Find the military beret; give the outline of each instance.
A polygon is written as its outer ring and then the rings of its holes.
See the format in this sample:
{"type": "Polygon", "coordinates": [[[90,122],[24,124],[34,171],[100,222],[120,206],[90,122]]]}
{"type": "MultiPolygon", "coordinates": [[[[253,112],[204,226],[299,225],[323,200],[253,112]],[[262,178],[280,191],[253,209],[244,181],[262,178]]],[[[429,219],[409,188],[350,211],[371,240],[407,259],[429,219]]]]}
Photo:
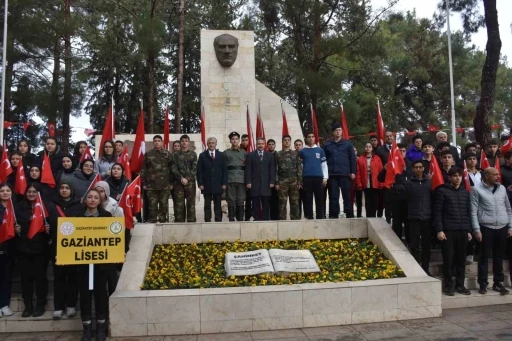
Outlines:
{"type": "Polygon", "coordinates": [[[240,138],[240,134],[235,131],[234,131],[230,133],[228,137],[230,138],[228,139],[230,139],[235,136],[238,136],[236,137],[240,138]]]}
{"type": "Polygon", "coordinates": [[[332,129],[333,131],[337,129],[337,128],[341,128],[341,125],[338,123],[336,123],[332,125],[332,129]]]}

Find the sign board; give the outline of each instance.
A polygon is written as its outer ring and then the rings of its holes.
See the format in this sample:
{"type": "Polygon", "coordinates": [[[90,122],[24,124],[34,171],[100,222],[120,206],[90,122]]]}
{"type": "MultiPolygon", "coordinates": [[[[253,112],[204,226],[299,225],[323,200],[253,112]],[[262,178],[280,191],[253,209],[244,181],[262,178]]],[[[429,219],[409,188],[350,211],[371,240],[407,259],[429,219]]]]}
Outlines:
{"type": "Polygon", "coordinates": [[[59,217],[57,227],[57,257],[56,264],[61,265],[95,264],[112,263],[123,263],[125,260],[125,234],[124,217],[83,217],[77,218],[59,217]]]}
{"type": "Polygon", "coordinates": [[[298,272],[302,273],[315,272],[321,272],[312,254],[309,250],[290,250],[274,249],[270,249],[269,254],[272,261],[275,272],[298,272]]]}
{"type": "Polygon", "coordinates": [[[226,276],[228,277],[232,275],[239,276],[254,275],[264,273],[273,273],[273,268],[268,251],[265,249],[259,249],[259,250],[235,253],[225,253],[225,266],[226,276]]]}

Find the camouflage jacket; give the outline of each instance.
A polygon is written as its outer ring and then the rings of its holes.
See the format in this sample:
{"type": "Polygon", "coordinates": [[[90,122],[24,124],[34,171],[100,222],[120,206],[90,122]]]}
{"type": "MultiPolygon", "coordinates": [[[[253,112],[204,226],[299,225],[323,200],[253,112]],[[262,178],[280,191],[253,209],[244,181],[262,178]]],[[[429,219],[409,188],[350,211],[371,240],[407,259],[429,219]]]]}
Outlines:
{"type": "Polygon", "coordinates": [[[276,161],[276,184],[279,184],[279,180],[290,179],[296,179],[299,184],[302,184],[302,165],[299,158],[299,153],[294,150],[290,150],[286,151],[282,150],[275,153],[276,161]]]}
{"type": "Polygon", "coordinates": [[[145,154],[141,175],[142,184],[149,190],[158,190],[167,189],[172,182],[171,171],[171,161],[172,156],[170,152],[166,150],[160,150],[152,149],[145,154]]]}
{"type": "Polygon", "coordinates": [[[227,183],[245,183],[245,164],[246,154],[245,150],[241,149],[242,148],[236,149],[229,148],[224,151],[227,161],[227,174],[228,178],[227,183]]]}
{"type": "Polygon", "coordinates": [[[189,181],[195,181],[195,177],[197,173],[197,168],[198,158],[196,153],[190,150],[185,152],[184,151],[180,151],[173,153],[172,164],[172,172],[174,176],[174,182],[180,182],[181,178],[185,178],[189,181]]]}

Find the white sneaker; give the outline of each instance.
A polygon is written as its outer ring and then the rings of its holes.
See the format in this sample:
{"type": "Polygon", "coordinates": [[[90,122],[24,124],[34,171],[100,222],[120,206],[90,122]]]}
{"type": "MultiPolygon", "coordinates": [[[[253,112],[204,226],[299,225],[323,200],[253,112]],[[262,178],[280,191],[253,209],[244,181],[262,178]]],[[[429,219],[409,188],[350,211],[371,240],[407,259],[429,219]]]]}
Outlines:
{"type": "Polygon", "coordinates": [[[466,257],[466,264],[472,264],[474,260],[474,257],[471,255],[470,255],[466,257]]]}
{"type": "Polygon", "coordinates": [[[63,310],[56,310],[58,311],[54,311],[53,315],[53,319],[55,320],[59,320],[62,319],[63,314],[63,310]]]}
{"type": "Polygon", "coordinates": [[[5,306],[0,309],[1,315],[6,316],[11,316],[13,315],[13,311],[11,310],[9,306],[5,306]]]}
{"type": "Polygon", "coordinates": [[[72,318],[76,316],[77,312],[76,314],[76,309],[73,307],[67,307],[66,312],[66,314],[68,318],[72,318]]]}

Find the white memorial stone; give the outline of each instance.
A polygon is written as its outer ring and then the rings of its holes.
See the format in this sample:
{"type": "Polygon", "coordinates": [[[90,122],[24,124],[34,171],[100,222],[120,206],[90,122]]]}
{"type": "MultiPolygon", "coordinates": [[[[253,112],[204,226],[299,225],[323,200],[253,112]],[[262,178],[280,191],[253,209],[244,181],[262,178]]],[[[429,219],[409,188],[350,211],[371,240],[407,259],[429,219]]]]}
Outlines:
{"type": "Polygon", "coordinates": [[[311,272],[321,272],[317,264],[315,259],[312,254],[309,250],[290,250],[274,249],[270,249],[269,254],[271,259],[276,273],[287,273],[298,272],[302,273],[311,272]]]}
{"type": "Polygon", "coordinates": [[[258,250],[245,252],[231,253],[225,253],[225,269],[227,277],[234,275],[235,276],[255,275],[263,273],[273,273],[274,271],[271,259],[270,260],[269,252],[265,249],[260,249],[258,250]]]}

